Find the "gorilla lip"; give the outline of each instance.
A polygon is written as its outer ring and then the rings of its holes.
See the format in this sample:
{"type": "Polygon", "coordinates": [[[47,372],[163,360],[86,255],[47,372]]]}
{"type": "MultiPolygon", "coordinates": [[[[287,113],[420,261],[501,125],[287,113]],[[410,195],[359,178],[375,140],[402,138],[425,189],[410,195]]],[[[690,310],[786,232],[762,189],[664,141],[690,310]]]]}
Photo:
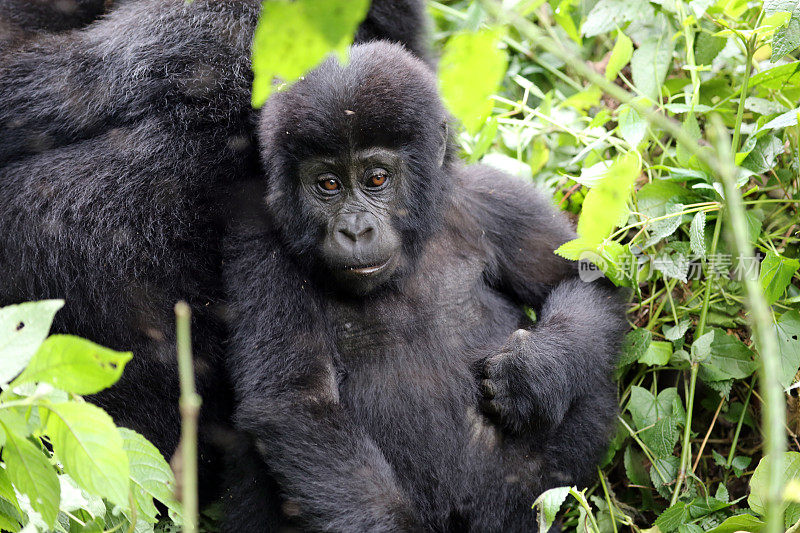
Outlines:
{"type": "Polygon", "coordinates": [[[365,275],[372,275],[377,273],[383,270],[387,267],[391,260],[390,259],[380,264],[367,266],[357,267],[348,267],[347,270],[356,274],[365,275]]]}

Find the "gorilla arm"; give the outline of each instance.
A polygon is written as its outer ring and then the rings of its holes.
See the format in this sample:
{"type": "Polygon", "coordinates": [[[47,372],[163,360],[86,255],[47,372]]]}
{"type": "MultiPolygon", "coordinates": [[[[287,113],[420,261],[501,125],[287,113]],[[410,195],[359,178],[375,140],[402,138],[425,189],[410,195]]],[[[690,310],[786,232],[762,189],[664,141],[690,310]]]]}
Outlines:
{"type": "Polygon", "coordinates": [[[333,364],[336,351],[331,333],[318,317],[324,317],[324,311],[303,281],[291,261],[273,246],[274,236],[264,235],[239,241],[229,251],[232,258],[226,277],[235,306],[232,310],[233,342],[230,366],[238,401],[235,417],[237,427],[252,436],[267,468],[279,481],[287,507],[308,529],[323,531],[393,531],[414,529],[414,517],[405,496],[397,485],[394,472],[377,446],[339,403],[337,375],[333,364]]]}
{"type": "MultiPolygon", "coordinates": [[[[464,180],[466,192],[472,199],[471,207],[485,237],[484,245],[489,259],[489,281],[515,301],[535,306],[539,321],[528,329],[516,330],[500,351],[485,362],[483,388],[486,401],[483,407],[513,433],[539,429],[549,430],[564,425],[596,425],[612,416],[615,406],[611,372],[626,325],[623,306],[615,290],[601,282],[585,283],[577,279],[574,264],[554,254],[553,250],[574,236],[567,220],[529,185],[494,170],[470,168],[464,180]],[[585,397],[593,397],[596,404],[583,411],[573,406],[582,405],[585,397]]],[[[597,446],[597,442],[586,442],[586,446],[597,446]]],[[[605,433],[599,429],[594,435],[605,433]]]]}

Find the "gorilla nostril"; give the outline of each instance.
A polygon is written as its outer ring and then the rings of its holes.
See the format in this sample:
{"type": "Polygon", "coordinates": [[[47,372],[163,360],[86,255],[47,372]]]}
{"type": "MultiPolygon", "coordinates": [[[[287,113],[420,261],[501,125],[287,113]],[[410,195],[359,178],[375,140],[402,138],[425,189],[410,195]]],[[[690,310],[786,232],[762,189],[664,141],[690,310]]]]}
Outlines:
{"type": "Polygon", "coordinates": [[[374,233],[374,229],[372,227],[368,227],[360,232],[358,235],[358,239],[365,239],[370,238],[372,237],[374,233]]]}
{"type": "Polygon", "coordinates": [[[348,228],[341,228],[340,230],[339,228],[339,233],[345,237],[348,241],[356,242],[358,240],[359,236],[358,236],[352,231],[348,228]]]}

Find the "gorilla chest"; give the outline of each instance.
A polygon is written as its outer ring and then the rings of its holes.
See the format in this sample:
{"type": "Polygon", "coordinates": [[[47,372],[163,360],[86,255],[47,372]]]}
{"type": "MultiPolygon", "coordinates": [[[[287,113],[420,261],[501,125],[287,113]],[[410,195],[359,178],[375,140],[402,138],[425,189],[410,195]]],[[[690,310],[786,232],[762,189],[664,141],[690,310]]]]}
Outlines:
{"type": "Polygon", "coordinates": [[[481,263],[472,258],[453,255],[435,263],[423,263],[417,273],[400,291],[354,302],[337,302],[330,316],[337,317],[335,325],[338,363],[341,379],[339,390],[341,402],[373,437],[399,471],[414,472],[421,456],[427,472],[417,472],[417,480],[436,477],[444,472],[460,469],[461,459],[476,440],[475,434],[485,431],[477,415],[478,381],[474,371],[474,363],[492,354],[518,325],[520,312],[507,299],[484,286],[481,263]]]}

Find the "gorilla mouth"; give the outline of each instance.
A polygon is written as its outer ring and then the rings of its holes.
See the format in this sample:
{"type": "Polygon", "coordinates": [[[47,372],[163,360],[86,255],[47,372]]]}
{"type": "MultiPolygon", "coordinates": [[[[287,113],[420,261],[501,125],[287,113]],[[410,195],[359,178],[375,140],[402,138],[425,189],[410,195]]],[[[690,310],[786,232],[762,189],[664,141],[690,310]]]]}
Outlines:
{"type": "Polygon", "coordinates": [[[355,274],[367,276],[375,275],[384,270],[388,267],[391,261],[391,258],[382,263],[370,265],[361,266],[347,267],[348,271],[355,274]]]}

